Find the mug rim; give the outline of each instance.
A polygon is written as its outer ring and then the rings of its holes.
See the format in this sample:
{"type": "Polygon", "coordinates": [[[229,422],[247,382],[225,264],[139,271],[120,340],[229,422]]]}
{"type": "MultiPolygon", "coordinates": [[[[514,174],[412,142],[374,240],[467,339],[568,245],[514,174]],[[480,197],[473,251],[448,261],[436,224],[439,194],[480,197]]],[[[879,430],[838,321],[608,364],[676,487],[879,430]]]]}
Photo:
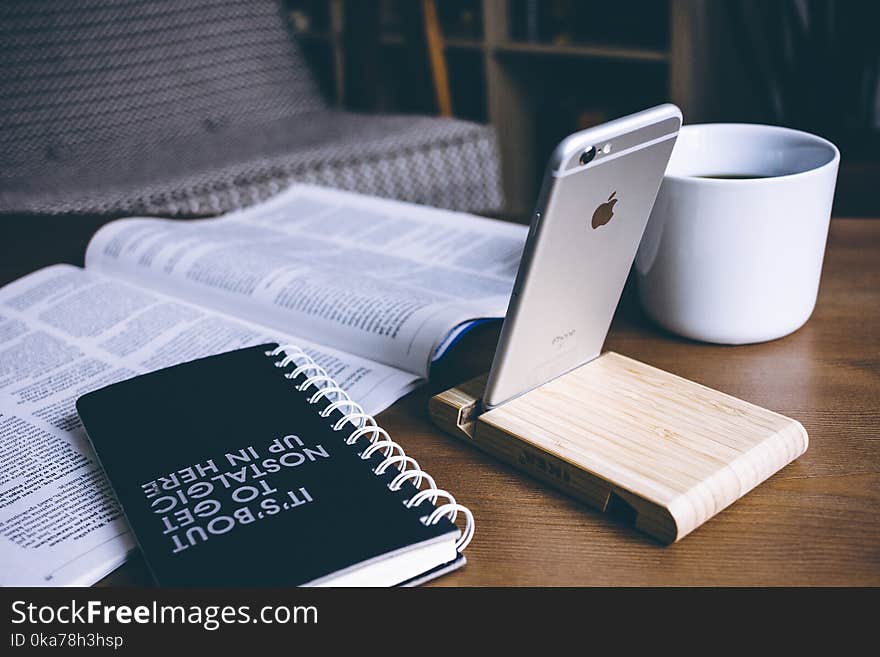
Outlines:
{"type": "Polygon", "coordinates": [[[722,129],[738,129],[749,130],[766,134],[772,132],[805,138],[815,144],[827,147],[832,154],[831,158],[822,164],[805,170],[776,176],[749,178],[709,178],[692,175],[666,173],[663,179],[688,184],[715,185],[770,184],[774,182],[801,178],[815,175],[829,167],[838,166],[840,159],[840,151],[834,143],[820,136],[801,130],[779,126],[755,123],[696,123],[681,126],[677,140],[681,139],[682,133],[705,129],[713,130],[722,129]]]}

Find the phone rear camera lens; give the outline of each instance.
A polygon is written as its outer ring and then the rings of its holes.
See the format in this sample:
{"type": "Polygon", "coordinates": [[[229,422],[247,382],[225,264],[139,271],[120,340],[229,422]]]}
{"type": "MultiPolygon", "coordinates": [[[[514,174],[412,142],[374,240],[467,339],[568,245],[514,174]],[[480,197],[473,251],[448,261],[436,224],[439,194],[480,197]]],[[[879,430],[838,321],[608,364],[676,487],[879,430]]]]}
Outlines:
{"type": "Polygon", "coordinates": [[[580,162],[582,165],[586,165],[595,158],[597,152],[595,147],[590,147],[581,154],[580,158],[580,162]]]}

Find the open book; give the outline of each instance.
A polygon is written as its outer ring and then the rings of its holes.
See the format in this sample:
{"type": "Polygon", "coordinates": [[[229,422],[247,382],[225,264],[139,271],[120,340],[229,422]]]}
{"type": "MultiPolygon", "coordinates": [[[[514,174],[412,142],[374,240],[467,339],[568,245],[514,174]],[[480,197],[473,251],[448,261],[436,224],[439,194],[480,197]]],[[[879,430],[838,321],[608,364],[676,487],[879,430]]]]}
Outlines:
{"type": "Polygon", "coordinates": [[[79,395],[139,374],[216,353],[269,342],[296,343],[328,371],[339,384],[371,414],[384,409],[427,377],[431,365],[477,320],[504,315],[528,229],[519,226],[463,214],[309,186],[295,186],[262,204],[214,219],[188,221],[136,218],[114,221],[97,232],[87,248],[84,269],[66,265],[49,266],[0,289],[0,585],[91,584],[119,565],[135,543],[85,438],[74,405],[79,395]]]}

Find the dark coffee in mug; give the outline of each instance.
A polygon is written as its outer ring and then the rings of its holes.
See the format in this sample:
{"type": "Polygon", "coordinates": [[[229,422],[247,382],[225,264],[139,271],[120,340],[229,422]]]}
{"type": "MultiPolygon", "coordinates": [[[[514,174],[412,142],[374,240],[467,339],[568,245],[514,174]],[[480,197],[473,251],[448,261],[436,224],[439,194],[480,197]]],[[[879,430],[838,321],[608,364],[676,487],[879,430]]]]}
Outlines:
{"type": "Polygon", "coordinates": [[[746,180],[770,178],[775,176],[756,175],[748,174],[705,174],[695,176],[693,177],[708,179],[746,180]]]}

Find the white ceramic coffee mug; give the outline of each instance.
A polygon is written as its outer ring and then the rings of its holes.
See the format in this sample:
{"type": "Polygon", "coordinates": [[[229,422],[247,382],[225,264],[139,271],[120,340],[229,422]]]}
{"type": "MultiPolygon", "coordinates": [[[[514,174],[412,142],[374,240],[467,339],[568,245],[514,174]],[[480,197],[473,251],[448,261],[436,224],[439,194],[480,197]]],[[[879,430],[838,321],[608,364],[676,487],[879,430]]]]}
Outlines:
{"type": "Polygon", "coordinates": [[[792,333],[806,322],[815,306],[839,162],[839,151],[832,143],[814,135],[786,128],[747,124],[704,124],[686,126],[681,130],[636,259],[640,299],[647,314],[665,329],[696,340],[729,344],[742,344],[770,340],[792,333]]]}

